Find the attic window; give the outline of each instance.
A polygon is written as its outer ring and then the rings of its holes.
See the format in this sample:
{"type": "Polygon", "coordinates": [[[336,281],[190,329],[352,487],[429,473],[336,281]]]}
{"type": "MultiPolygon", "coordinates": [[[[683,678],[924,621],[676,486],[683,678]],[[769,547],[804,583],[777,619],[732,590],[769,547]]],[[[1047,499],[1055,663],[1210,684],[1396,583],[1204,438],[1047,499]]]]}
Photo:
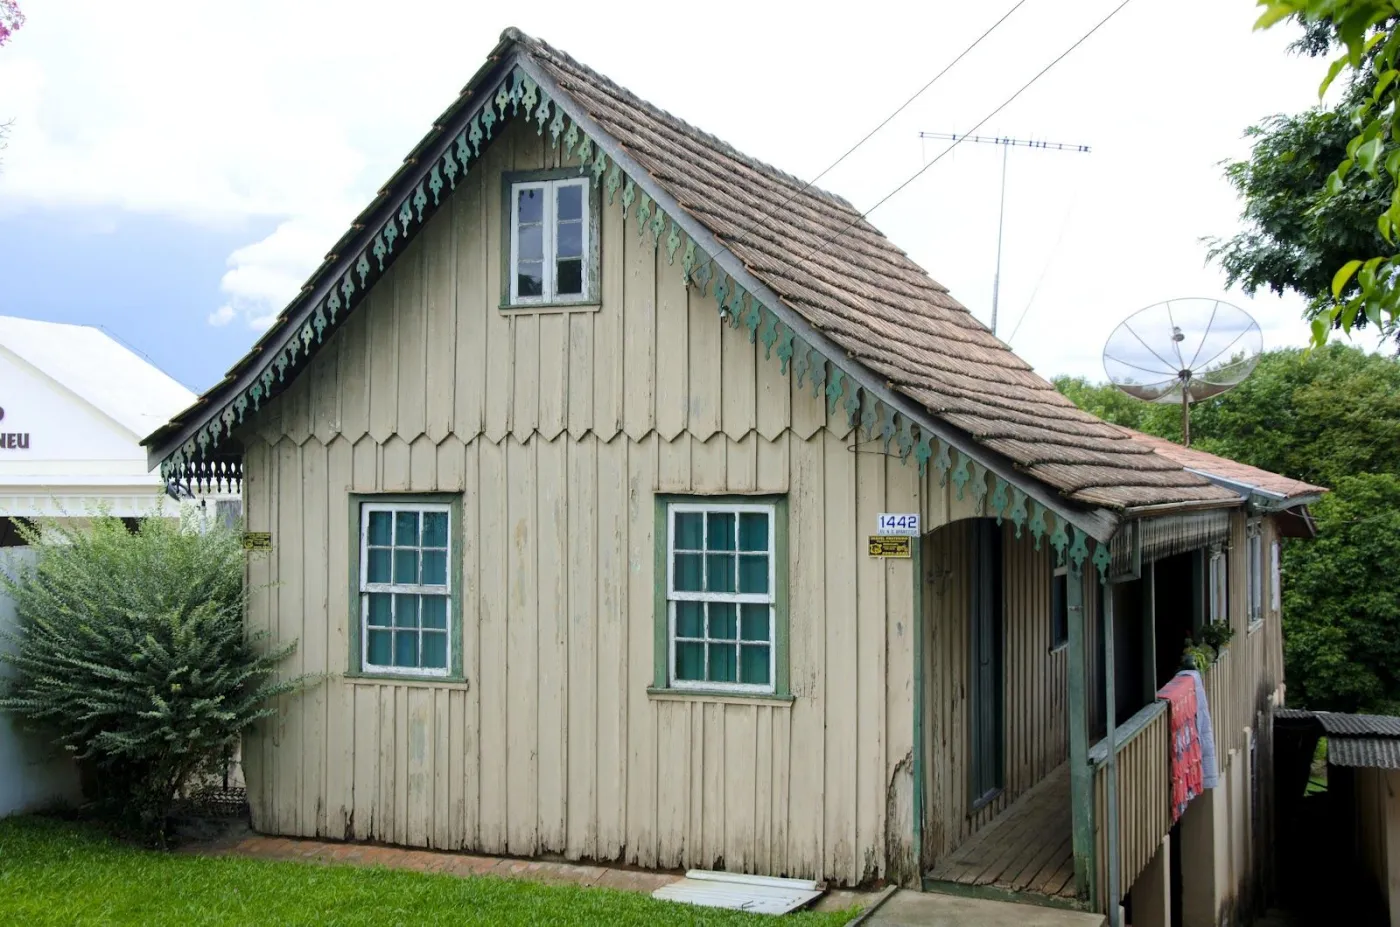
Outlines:
{"type": "Polygon", "coordinates": [[[596,266],[591,259],[596,234],[589,178],[575,176],[519,180],[508,186],[510,204],[509,305],[515,307],[575,303],[587,301],[595,288],[596,266]]]}

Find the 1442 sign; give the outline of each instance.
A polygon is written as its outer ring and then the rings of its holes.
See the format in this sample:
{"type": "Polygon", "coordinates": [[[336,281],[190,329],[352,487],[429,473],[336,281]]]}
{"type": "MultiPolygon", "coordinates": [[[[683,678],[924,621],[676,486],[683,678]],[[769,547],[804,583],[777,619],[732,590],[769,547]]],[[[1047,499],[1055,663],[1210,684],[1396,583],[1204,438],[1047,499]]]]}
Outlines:
{"type": "MultiPolygon", "coordinates": [[[[0,432],[0,449],[12,449],[27,450],[30,446],[30,434],[26,432],[22,433],[14,432],[0,432]]],[[[5,414],[4,409],[0,407],[0,421],[4,420],[5,414]]]]}
{"type": "Polygon", "coordinates": [[[878,516],[877,535],[888,535],[919,536],[920,532],[919,526],[920,516],[916,513],[880,513],[878,516]]]}

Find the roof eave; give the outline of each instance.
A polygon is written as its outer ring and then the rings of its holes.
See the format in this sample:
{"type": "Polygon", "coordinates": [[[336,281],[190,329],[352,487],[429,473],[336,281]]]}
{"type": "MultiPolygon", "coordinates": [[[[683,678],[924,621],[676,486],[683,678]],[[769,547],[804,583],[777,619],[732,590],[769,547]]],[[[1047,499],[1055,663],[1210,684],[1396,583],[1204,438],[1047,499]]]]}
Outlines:
{"type": "Polygon", "coordinates": [[[1265,489],[1243,481],[1231,479],[1202,469],[1187,467],[1188,471],[1201,476],[1216,485],[1239,493],[1252,509],[1262,512],[1274,512],[1311,504],[1319,500],[1325,492],[1320,490],[1291,494],[1287,494],[1265,489]]]}

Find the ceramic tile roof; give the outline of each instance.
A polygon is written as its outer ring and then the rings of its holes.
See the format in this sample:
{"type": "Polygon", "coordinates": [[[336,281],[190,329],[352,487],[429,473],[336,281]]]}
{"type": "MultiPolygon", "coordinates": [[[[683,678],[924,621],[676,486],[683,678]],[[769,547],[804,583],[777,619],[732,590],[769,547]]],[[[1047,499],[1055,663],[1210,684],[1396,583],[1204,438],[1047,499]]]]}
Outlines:
{"type": "Polygon", "coordinates": [[[1133,441],[1182,466],[1260,490],[1286,499],[1326,492],[1324,488],[1192,448],[1184,447],[1173,442],[1120,426],[1121,431],[1133,441]]]}

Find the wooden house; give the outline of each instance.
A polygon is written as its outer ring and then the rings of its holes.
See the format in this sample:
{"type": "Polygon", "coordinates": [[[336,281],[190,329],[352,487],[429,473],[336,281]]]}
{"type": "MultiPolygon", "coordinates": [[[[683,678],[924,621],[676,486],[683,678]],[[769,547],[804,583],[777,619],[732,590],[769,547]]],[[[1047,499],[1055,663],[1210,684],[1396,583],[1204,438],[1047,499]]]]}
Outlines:
{"type": "MultiPolygon", "coordinates": [[[[173,484],[241,483],[249,531],[270,535],[271,551],[249,556],[250,628],[301,644],[286,672],[325,675],[246,740],[246,771],[257,830],[484,852],[803,876],[849,885],[883,880],[1105,908],[1162,858],[1167,826],[1165,724],[1151,696],[1202,616],[1213,577],[1238,638],[1208,674],[1233,796],[1201,812],[1210,861],[1250,811],[1251,733],[1282,696],[1277,581],[1264,567],[1280,515],[1311,499],[1312,487],[1281,497],[1245,490],[1074,408],[846,202],[745,156],[535,39],[511,30],[257,345],[203,398],[147,440],[152,461],[173,484]]],[[[1262,859],[1245,833],[1245,868],[1203,881],[1213,911],[1249,884],[1262,859]]]]}

